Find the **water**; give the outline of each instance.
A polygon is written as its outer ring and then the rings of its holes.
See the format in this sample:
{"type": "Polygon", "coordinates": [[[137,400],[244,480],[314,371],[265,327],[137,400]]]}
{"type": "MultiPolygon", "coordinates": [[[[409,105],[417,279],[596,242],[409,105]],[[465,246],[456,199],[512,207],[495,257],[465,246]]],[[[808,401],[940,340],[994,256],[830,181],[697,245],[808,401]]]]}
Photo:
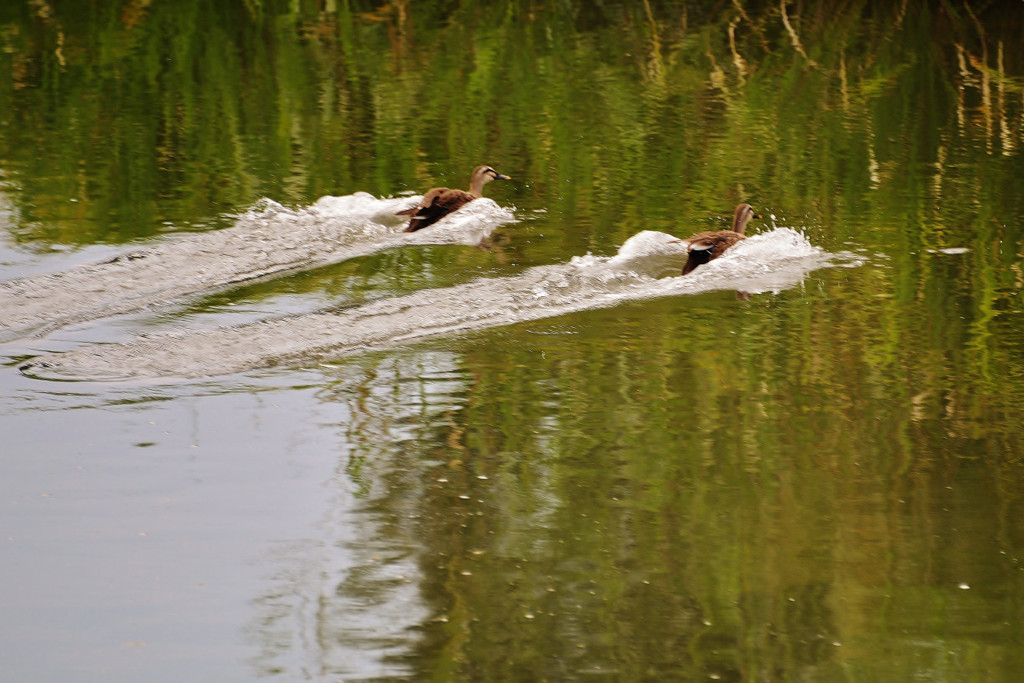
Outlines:
{"type": "Polygon", "coordinates": [[[856,9],[831,3],[712,5],[673,3],[534,6],[498,2],[437,7],[428,2],[309,7],[129,4],[115,11],[20,3],[0,21],[0,284],[0,521],[0,666],[11,680],[692,680],[1017,680],[1022,636],[1021,419],[1024,408],[1021,151],[1024,122],[1023,10],[1007,5],[856,9]],[[513,176],[447,222],[408,236],[395,212],[433,185],[463,186],[479,162],[513,176]],[[682,237],[725,226],[742,200],[767,216],[728,254],[682,278],[682,237]]]}
{"type": "Polygon", "coordinates": [[[483,199],[447,221],[441,230],[406,235],[397,230],[400,220],[395,212],[414,202],[410,199],[377,200],[364,193],[345,197],[325,197],[307,209],[292,212],[271,201],[263,201],[228,229],[188,235],[164,245],[122,252],[108,260],[68,270],[8,281],[0,295],[4,312],[0,322],[0,339],[13,339],[58,328],[71,323],[139,310],[192,294],[210,292],[243,282],[282,275],[401,246],[454,243],[479,244],[500,224],[514,219],[511,212],[483,199]]]}
{"type": "MultiPolygon", "coordinates": [[[[798,232],[784,227],[746,239],[690,277],[679,275],[686,258],[685,245],[671,235],[647,230],[634,236],[612,257],[578,257],[565,264],[537,267],[513,277],[488,277],[445,289],[430,289],[339,311],[315,312],[204,330],[181,330],[110,345],[39,357],[20,367],[23,373],[37,378],[106,380],[151,376],[204,376],[232,373],[283,364],[300,365],[321,358],[329,359],[408,343],[419,339],[523,322],[640,299],[725,288],[738,289],[746,295],[784,289],[800,283],[807,272],[845,260],[811,246],[798,232]]],[[[445,237],[457,241],[479,242],[481,228],[507,213],[492,203],[481,199],[432,230],[415,232],[412,244],[434,243],[445,237]]],[[[49,304],[73,317],[75,299],[67,300],[52,291],[48,297],[32,297],[28,305],[44,309],[43,319],[56,320],[59,316],[47,312],[49,304]]],[[[87,290],[116,291],[124,272],[84,269],[95,277],[87,290]]],[[[219,254],[204,268],[204,252],[179,241],[181,256],[201,273],[219,265],[219,254]]],[[[356,253],[411,243],[401,234],[358,249],[356,253]]],[[[77,270],[55,277],[62,289],[66,280],[85,280],[77,270]]],[[[347,206],[346,198],[324,198],[317,203],[347,206]]],[[[360,204],[392,206],[394,202],[360,198],[360,204]]],[[[16,284],[14,299],[25,300],[25,282],[16,284]]],[[[90,297],[80,316],[98,314],[90,297]]],[[[163,255],[155,254],[141,258],[159,262],[163,255]]],[[[344,211],[340,218],[351,220],[355,214],[344,211]]],[[[180,283],[178,279],[167,281],[172,289],[180,283]]],[[[845,261],[856,263],[857,258],[847,254],[845,261]]],[[[157,295],[167,296],[167,287],[157,295]]]]}

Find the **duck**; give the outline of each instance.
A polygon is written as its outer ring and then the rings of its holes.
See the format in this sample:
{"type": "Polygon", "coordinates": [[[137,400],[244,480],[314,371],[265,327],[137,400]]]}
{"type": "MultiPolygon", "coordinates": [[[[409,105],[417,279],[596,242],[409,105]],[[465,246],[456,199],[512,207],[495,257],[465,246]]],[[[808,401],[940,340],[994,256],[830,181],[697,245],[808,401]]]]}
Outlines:
{"type": "Polygon", "coordinates": [[[719,257],[728,249],[745,238],[745,230],[748,222],[753,218],[762,219],[749,204],[741,203],[736,207],[731,230],[708,231],[699,233],[686,240],[679,240],[687,243],[688,258],[682,270],[682,275],[686,275],[699,266],[719,257]]]}
{"type": "Polygon", "coordinates": [[[429,190],[423,197],[419,204],[410,208],[397,212],[396,215],[407,215],[412,216],[404,232],[414,232],[433,224],[445,216],[459,209],[466,204],[482,196],[483,186],[493,180],[511,180],[510,176],[500,174],[491,167],[486,165],[476,166],[471,176],[469,192],[463,190],[440,187],[429,190]]]}

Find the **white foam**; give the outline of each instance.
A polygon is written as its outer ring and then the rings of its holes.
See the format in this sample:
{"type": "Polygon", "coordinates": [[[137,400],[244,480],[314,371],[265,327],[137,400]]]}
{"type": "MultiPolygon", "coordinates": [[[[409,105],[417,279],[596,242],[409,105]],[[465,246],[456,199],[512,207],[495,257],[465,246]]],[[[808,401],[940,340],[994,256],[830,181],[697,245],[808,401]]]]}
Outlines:
{"type": "Polygon", "coordinates": [[[609,260],[608,265],[612,269],[629,270],[656,278],[679,273],[687,259],[687,245],[685,241],[666,233],[654,231],[642,231],[631,237],[621,246],[616,255],[609,260]]]}
{"type": "Polygon", "coordinates": [[[37,275],[6,281],[0,289],[0,340],[10,340],[101,317],[130,312],[192,294],[213,292],[237,283],[327,265],[393,248],[433,244],[478,244],[500,225],[515,221],[514,213],[489,199],[477,199],[437,223],[415,233],[403,233],[406,220],[395,213],[416,203],[420,197],[377,198],[361,191],[348,196],[324,197],[308,207],[291,209],[269,199],[262,199],[236,217],[236,224],[229,228],[199,233],[181,233],[124,252],[108,261],[75,267],[59,273],[37,275]]]}
{"type": "MultiPolygon", "coordinates": [[[[679,245],[664,234],[646,231],[627,241],[614,257],[574,256],[564,264],[535,267],[513,277],[484,278],[450,288],[424,290],[343,310],[272,319],[235,327],[206,330],[185,330],[142,337],[125,343],[100,346],[37,358],[22,368],[32,376],[68,379],[108,379],[144,376],[203,376],[229,373],[280,364],[304,364],[404,344],[424,338],[523,322],[584,310],[613,306],[631,300],[732,289],[750,293],[779,291],[799,284],[811,271],[845,261],[810,244],[803,235],[793,230],[781,228],[754,236],[730,249],[721,257],[682,277],[677,264],[669,277],[654,276],[680,255],[679,245]]],[[[496,210],[482,203],[478,209],[486,214],[496,210]]],[[[458,233],[460,221],[451,221],[449,229],[458,233]]]]}
{"type": "Polygon", "coordinates": [[[957,255],[964,254],[970,252],[970,248],[944,248],[942,249],[928,249],[926,253],[935,253],[949,255],[957,255]]]}

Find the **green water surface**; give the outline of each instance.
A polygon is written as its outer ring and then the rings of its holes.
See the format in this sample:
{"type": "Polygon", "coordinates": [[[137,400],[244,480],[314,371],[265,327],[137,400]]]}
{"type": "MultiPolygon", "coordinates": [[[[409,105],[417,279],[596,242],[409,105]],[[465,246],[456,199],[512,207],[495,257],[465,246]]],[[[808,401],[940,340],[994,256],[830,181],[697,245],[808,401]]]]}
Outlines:
{"type": "Polygon", "coordinates": [[[397,250],[0,347],[0,608],[0,666],[19,680],[434,680],[1017,681],[1024,666],[1024,6],[1019,2],[510,1],[271,2],[2,0],[0,11],[0,279],[68,267],[137,243],[156,244],[190,231],[225,228],[263,196],[293,207],[360,191],[382,197],[442,185],[465,187],[472,167],[486,162],[514,180],[489,184],[485,194],[517,213],[488,250],[449,246],[397,250]],[[212,325],[343,305],[519,271],[589,253],[608,256],[641,229],[680,235],[724,226],[741,200],[767,216],[750,231],[789,225],[825,250],[860,254],[862,264],[813,272],[799,287],[745,299],[730,291],[654,300],[463,335],[326,364],[199,381],[144,384],[59,383],[25,378],[15,369],[26,357],[178,326],[212,325]]]}

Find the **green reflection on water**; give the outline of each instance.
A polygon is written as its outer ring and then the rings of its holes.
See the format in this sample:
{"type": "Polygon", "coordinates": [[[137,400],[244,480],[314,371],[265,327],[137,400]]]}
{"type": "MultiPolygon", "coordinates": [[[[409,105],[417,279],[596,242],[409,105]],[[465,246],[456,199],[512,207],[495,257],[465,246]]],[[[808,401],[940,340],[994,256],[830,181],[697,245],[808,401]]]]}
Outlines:
{"type": "MultiPolygon", "coordinates": [[[[867,267],[817,274],[800,289],[740,302],[732,293],[636,304],[507,329],[353,362],[346,372],[365,372],[365,392],[354,397],[348,380],[324,388],[324,400],[351,403],[360,419],[344,428],[356,447],[344,474],[363,489],[369,511],[390,521],[382,533],[415,537],[424,597],[432,612],[400,663],[417,679],[574,678],[604,672],[623,681],[660,678],[904,680],[913,677],[1006,681],[1021,670],[1021,474],[1024,355],[1021,186],[1024,107],[1024,10],[1014,3],[848,3],[483,3],[224,3],[18,4],[0,26],[0,161],[13,238],[28,248],[126,241],[167,230],[222,226],[261,196],[300,205],[329,193],[419,191],[438,184],[463,185],[471,167],[487,161],[517,179],[487,192],[523,218],[493,255],[455,248],[383,255],[226,294],[239,300],[284,291],[356,300],[564,259],[590,251],[607,254],[641,228],[685,234],[722,224],[735,202],[746,199],[830,249],[857,248],[872,256],[867,267]],[[456,370],[438,380],[424,367],[392,377],[378,368],[438,349],[456,356],[456,370]]],[[[335,623],[328,621],[320,648],[329,652],[335,623]]]]}
{"type": "MultiPolygon", "coordinates": [[[[368,508],[388,521],[387,538],[412,538],[436,621],[427,624],[420,649],[408,662],[421,678],[498,679],[513,668],[523,679],[570,678],[602,672],[622,680],[719,676],[726,680],[902,679],[921,675],[970,680],[1009,679],[1022,663],[1015,644],[1021,635],[1016,597],[1021,589],[1019,458],[1020,428],[1013,413],[1024,395],[1018,382],[1000,395],[986,394],[985,381],[948,362],[936,366],[909,348],[894,348],[894,358],[864,352],[872,344],[885,345],[884,332],[872,324],[892,301],[873,297],[866,312],[850,305],[849,292],[861,290],[885,270],[828,271],[798,291],[745,302],[726,292],[690,300],[663,300],[570,316],[408,353],[356,362],[364,381],[354,399],[349,365],[336,389],[325,389],[323,400],[347,402],[357,416],[347,435],[358,446],[349,461],[349,476],[364,484],[368,508]]],[[[933,349],[953,353],[971,332],[963,325],[933,349]]],[[[918,341],[930,333],[923,325],[913,335],[918,341]]]]}
{"type": "Polygon", "coordinates": [[[873,11],[814,3],[783,23],[778,5],[753,3],[744,11],[671,3],[590,7],[495,2],[445,9],[430,3],[344,3],[336,14],[269,2],[255,10],[189,3],[131,3],[120,10],[22,5],[20,19],[6,23],[2,164],[19,191],[21,239],[70,243],[125,240],[172,226],[216,224],[221,212],[249,206],[259,195],[303,204],[323,195],[363,190],[378,194],[464,182],[470,168],[486,158],[522,181],[488,191],[525,209],[544,208],[559,230],[543,247],[557,253],[613,248],[641,226],[667,230],[700,223],[746,198],[807,224],[835,245],[851,238],[874,246],[926,236],[941,246],[953,235],[931,224],[954,225],[970,240],[986,221],[979,208],[1005,222],[1021,215],[1019,193],[1012,190],[1013,171],[1020,172],[1022,90],[1019,41],[1009,39],[1018,13],[990,8],[977,28],[966,11],[921,5],[873,11]],[[884,225],[900,226],[900,236],[876,233],[884,225]]]}

